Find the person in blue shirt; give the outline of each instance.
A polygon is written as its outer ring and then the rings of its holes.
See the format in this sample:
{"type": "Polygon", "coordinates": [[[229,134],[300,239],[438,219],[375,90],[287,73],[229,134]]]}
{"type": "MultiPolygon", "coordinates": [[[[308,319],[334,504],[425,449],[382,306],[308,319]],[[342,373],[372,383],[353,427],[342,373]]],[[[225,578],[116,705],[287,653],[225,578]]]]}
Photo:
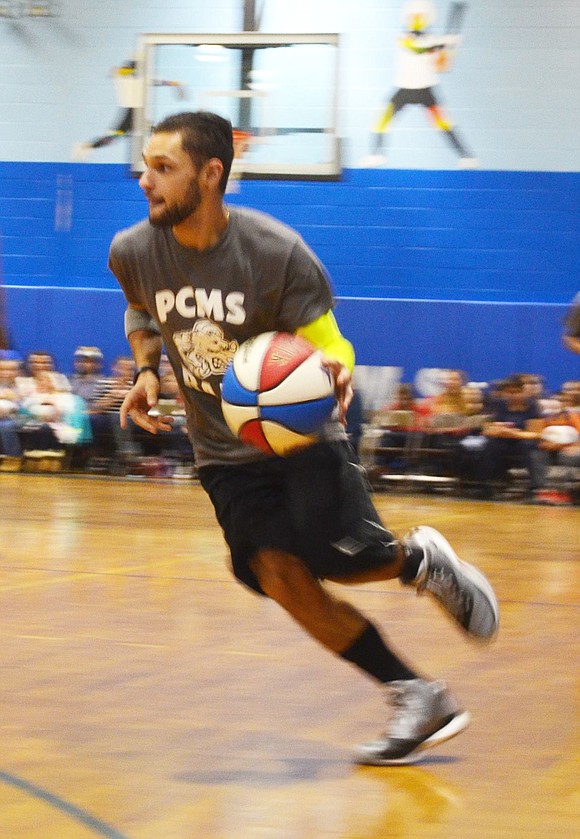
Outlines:
{"type": "Polygon", "coordinates": [[[501,477],[511,465],[518,464],[528,469],[530,480],[529,491],[533,494],[545,485],[545,461],[538,449],[538,442],[540,435],[541,417],[537,402],[527,394],[525,376],[517,374],[511,376],[498,386],[498,398],[494,406],[492,419],[484,425],[482,433],[486,438],[486,443],[481,452],[479,467],[479,477],[482,484],[482,496],[492,496],[491,482],[501,477]]]}

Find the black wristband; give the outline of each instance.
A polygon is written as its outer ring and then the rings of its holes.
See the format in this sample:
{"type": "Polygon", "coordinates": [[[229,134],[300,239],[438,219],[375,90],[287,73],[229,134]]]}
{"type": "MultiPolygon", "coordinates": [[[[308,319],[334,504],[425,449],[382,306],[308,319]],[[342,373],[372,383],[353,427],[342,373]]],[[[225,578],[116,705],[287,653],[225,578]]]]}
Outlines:
{"type": "Polygon", "coordinates": [[[139,367],[135,372],[133,379],[133,385],[135,385],[141,373],[148,371],[152,372],[156,377],[159,382],[160,378],[157,368],[150,366],[144,365],[146,366],[139,367]]]}

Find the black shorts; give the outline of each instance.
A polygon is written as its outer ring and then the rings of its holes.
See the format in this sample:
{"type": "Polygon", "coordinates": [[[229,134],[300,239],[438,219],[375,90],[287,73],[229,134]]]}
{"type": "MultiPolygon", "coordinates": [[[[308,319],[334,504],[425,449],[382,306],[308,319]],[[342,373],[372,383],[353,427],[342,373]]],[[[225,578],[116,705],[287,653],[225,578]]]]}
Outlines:
{"type": "Polygon", "coordinates": [[[398,89],[389,102],[394,106],[395,112],[397,112],[407,105],[422,105],[427,108],[435,106],[438,104],[433,92],[432,88],[422,88],[418,89],[398,89]]]}
{"type": "Polygon", "coordinates": [[[316,578],[347,578],[394,562],[398,543],[393,535],[385,529],[371,500],[366,477],[350,444],[344,441],[333,443],[318,443],[287,458],[274,457],[244,465],[216,465],[201,467],[199,473],[201,483],[211,499],[230,550],[234,575],[256,592],[263,593],[249,566],[250,561],[259,549],[271,548],[290,553],[302,559],[316,578]]]}

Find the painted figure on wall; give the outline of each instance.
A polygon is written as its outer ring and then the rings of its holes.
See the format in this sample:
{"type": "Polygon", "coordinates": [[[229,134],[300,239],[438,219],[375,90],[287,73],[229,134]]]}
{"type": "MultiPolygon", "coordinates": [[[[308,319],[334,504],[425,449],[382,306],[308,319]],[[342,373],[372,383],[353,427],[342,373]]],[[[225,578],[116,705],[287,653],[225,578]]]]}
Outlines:
{"type": "MultiPolygon", "coordinates": [[[[142,80],[138,73],[138,66],[136,60],[131,60],[113,69],[112,74],[114,79],[117,102],[121,110],[117,121],[114,126],[103,135],[90,141],[75,144],[72,151],[72,159],[79,162],[86,160],[91,154],[93,150],[109,145],[118,139],[131,134],[134,128],[136,111],[144,106],[144,88],[142,80]]],[[[185,86],[178,81],[170,80],[154,80],[153,85],[159,87],[169,87],[174,88],[176,97],[180,100],[187,99],[187,91],[185,86]]]]}
{"type": "Polygon", "coordinates": [[[362,161],[365,166],[382,166],[386,161],[385,148],[387,135],[391,129],[394,118],[408,105],[420,105],[427,110],[435,128],[441,132],[458,156],[460,168],[476,168],[479,164],[478,160],[460,137],[451,120],[440,103],[437,88],[439,74],[451,68],[455,52],[462,38],[459,34],[467,4],[455,2],[450,6],[445,35],[432,35],[427,32],[436,20],[435,6],[428,0],[412,0],[403,7],[403,23],[405,30],[400,34],[397,44],[397,62],[395,78],[395,90],[373,130],[372,153],[362,161]]]}

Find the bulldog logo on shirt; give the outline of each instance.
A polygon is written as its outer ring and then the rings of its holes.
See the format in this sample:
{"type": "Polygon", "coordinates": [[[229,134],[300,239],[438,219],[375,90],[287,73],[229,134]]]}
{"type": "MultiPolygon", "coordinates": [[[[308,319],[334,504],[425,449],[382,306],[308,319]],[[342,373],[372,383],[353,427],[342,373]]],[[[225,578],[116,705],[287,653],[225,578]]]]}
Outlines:
{"type": "Polygon", "coordinates": [[[183,363],[182,368],[184,384],[189,387],[211,394],[219,398],[220,394],[219,382],[238,347],[238,342],[234,340],[227,340],[221,327],[212,321],[205,319],[199,319],[191,329],[181,330],[174,333],[173,338],[183,363]]]}

